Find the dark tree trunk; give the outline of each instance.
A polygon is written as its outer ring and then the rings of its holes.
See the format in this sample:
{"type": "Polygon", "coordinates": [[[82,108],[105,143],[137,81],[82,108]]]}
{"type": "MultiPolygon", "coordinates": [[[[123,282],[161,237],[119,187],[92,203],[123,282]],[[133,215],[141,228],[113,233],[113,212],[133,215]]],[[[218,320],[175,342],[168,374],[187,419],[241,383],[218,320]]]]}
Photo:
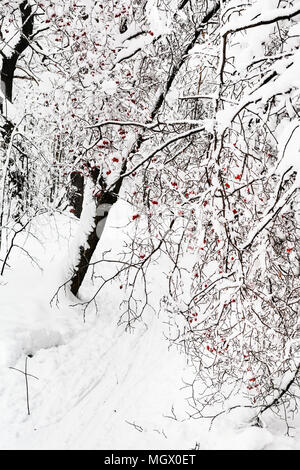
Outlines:
{"type": "Polygon", "coordinates": [[[12,102],[13,80],[17,62],[17,58],[18,57],[15,56],[8,58],[7,57],[3,58],[2,64],[1,77],[1,83],[2,91],[5,97],[8,101],[12,102]]]}
{"type": "MultiPolygon", "coordinates": [[[[2,65],[0,77],[1,77],[1,88],[3,93],[5,97],[8,101],[12,102],[13,92],[13,83],[14,75],[16,68],[17,62],[20,56],[25,50],[28,47],[30,39],[33,33],[34,17],[32,10],[32,8],[27,0],[24,0],[19,7],[21,15],[21,21],[22,21],[20,38],[17,44],[16,44],[12,53],[8,58],[2,53],[3,58],[2,61],[2,65]]],[[[0,110],[3,114],[3,103],[0,103],[1,108],[0,110]]]]}
{"type": "MultiPolygon", "coordinates": [[[[14,128],[14,125],[5,114],[4,100],[12,102],[13,100],[13,90],[14,76],[18,61],[21,55],[27,48],[33,32],[34,22],[34,17],[32,8],[28,0],[23,0],[19,6],[21,16],[20,35],[19,40],[14,47],[12,52],[8,58],[3,52],[1,52],[2,60],[2,64],[0,73],[1,89],[5,100],[0,99],[0,115],[3,115],[4,121],[1,127],[1,134],[3,138],[3,142],[2,145],[5,151],[8,148],[14,128]]],[[[18,212],[22,211],[23,205],[22,198],[22,194],[25,184],[25,175],[18,169],[12,170],[9,167],[8,182],[10,187],[11,197],[19,197],[19,208],[18,212]]],[[[19,214],[17,212],[16,217],[18,218],[19,214]]],[[[1,212],[1,219],[3,215],[1,212]]]]}
{"type": "Polygon", "coordinates": [[[78,218],[80,218],[82,210],[83,201],[84,185],[84,176],[78,171],[73,171],[71,174],[71,187],[69,191],[69,196],[68,196],[70,204],[72,207],[74,215],[78,218]]]}
{"type": "MultiPolygon", "coordinates": [[[[80,259],[73,276],[71,282],[71,291],[76,297],[88,270],[90,262],[98,244],[101,233],[97,229],[100,223],[105,225],[108,214],[108,210],[101,211],[101,207],[112,206],[117,200],[117,194],[114,192],[104,192],[102,196],[98,199],[97,208],[97,214],[94,219],[94,227],[87,239],[87,249],[82,246],[79,249],[80,259]]],[[[115,190],[119,191],[121,186],[115,190]]]]}

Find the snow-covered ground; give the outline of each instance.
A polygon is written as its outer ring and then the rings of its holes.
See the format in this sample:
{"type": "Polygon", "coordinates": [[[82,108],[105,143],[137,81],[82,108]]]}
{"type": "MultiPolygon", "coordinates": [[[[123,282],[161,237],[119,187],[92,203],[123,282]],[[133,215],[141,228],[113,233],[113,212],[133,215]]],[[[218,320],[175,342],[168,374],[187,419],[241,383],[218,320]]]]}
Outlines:
{"type": "MultiPolygon", "coordinates": [[[[39,237],[29,236],[24,243],[41,268],[16,247],[10,259],[11,269],[7,269],[0,286],[0,449],[192,449],[196,447],[202,449],[296,449],[300,447],[300,433],[296,428],[292,437],[284,437],[285,427],[271,416],[267,419],[265,428],[251,427],[248,422],[249,415],[239,409],[216,419],[211,429],[209,421],[188,419],[187,399],[190,391],[184,385],[184,380],[190,372],[183,355],[170,347],[163,334],[165,326],[163,318],[150,313],[130,331],[117,324],[120,317],[119,302],[122,293],[116,285],[106,289],[98,300],[98,312],[90,310],[84,323],[81,308],[72,306],[75,300],[61,294],[58,303],[50,301],[57,288],[64,280],[64,270],[76,225],[75,221],[67,215],[45,216],[39,218],[31,228],[32,234],[39,237]],[[30,416],[27,412],[25,377],[20,371],[24,371],[26,355],[32,356],[27,359],[28,381],[30,416]]],[[[111,247],[120,243],[119,232],[116,228],[127,212],[117,204],[110,217],[103,243],[111,247]]]]}

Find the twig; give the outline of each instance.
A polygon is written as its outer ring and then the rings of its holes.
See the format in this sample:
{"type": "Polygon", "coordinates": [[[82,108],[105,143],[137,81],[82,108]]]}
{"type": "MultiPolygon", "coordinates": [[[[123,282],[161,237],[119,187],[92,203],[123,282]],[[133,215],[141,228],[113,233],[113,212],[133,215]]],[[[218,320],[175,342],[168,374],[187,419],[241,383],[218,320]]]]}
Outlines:
{"type": "Polygon", "coordinates": [[[33,357],[30,355],[26,355],[25,362],[25,371],[23,371],[19,369],[13,367],[9,367],[9,369],[15,370],[21,373],[25,376],[26,397],[27,409],[27,414],[30,415],[30,411],[29,392],[29,388],[28,377],[31,377],[36,379],[39,380],[38,377],[35,376],[31,374],[28,374],[28,357],[33,357]]]}

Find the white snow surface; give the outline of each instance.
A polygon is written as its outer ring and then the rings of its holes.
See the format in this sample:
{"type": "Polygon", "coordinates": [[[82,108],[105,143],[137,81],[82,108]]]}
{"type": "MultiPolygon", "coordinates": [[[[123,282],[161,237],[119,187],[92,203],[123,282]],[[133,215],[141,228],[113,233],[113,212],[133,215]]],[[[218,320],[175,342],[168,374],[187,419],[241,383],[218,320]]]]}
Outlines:
{"type": "MultiPolygon", "coordinates": [[[[211,429],[209,421],[188,418],[187,398],[191,391],[183,385],[190,373],[183,355],[170,347],[164,336],[164,317],[150,313],[130,331],[118,325],[120,315],[119,302],[123,293],[116,284],[110,286],[98,300],[98,313],[89,311],[84,323],[79,307],[74,307],[75,299],[61,293],[58,302],[49,303],[57,288],[64,280],[65,262],[76,231],[77,221],[68,215],[42,215],[31,228],[33,235],[39,234],[40,244],[32,235],[23,241],[43,270],[16,249],[9,261],[12,268],[6,270],[0,284],[0,449],[146,449],[193,449],[197,444],[201,449],[299,449],[300,435],[297,427],[293,437],[284,437],[284,427],[272,417],[266,419],[264,428],[249,426],[249,413],[240,409],[224,414],[215,420],[211,429]],[[30,416],[27,413],[25,381],[23,374],[15,369],[24,370],[26,354],[33,355],[28,359],[29,387],[30,416]]],[[[101,249],[110,247],[117,249],[121,242],[120,225],[129,220],[128,210],[121,201],[111,210],[105,230],[101,249]]],[[[83,293],[87,294],[91,286],[86,285],[83,293]]]]}

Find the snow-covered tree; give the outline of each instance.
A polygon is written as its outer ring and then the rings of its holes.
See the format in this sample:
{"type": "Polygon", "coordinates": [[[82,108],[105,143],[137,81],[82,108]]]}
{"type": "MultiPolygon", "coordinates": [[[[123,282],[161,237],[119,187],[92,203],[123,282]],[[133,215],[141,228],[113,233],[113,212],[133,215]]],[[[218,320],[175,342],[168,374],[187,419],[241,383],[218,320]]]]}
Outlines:
{"type": "MultiPolygon", "coordinates": [[[[101,237],[111,207],[123,198],[132,206],[127,248],[121,248],[116,273],[127,281],[126,318],[130,324],[151,302],[148,274],[154,263],[163,262],[167,288],[161,304],[169,314],[170,336],[189,356],[196,370],[191,403],[197,416],[206,416],[206,406],[220,404],[220,411],[226,399],[236,396],[257,410],[257,416],[268,409],[283,406],[293,412],[299,373],[299,172],[299,28],[300,6],[298,1],[275,0],[261,1],[170,0],[163,2],[156,0],[103,2],[95,0],[83,2],[43,1],[7,2],[1,16],[2,125],[4,142],[1,169],[2,219],[11,220],[19,195],[20,175],[27,192],[18,203],[18,213],[32,214],[41,209],[68,210],[80,219],[78,236],[65,285],[77,296],[90,268],[106,259],[101,256],[101,237]],[[141,280],[144,286],[144,302],[139,306],[134,289],[141,280]],[[5,197],[8,182],[18,188],[5,197]],[[13,130],[9,138],[5,127],[9,121],[13,130]],[[16,168],[19,180],[14,183],[16,168]]],[[[93,301],[109,279],[102,279],[95,291],[93,301]]]]}
{"type": "MultiPolygon", "coordinates": [[[[271,2],[263,3],[213,2],[204,14],[198,3],[188,2],[181,17],[190,31],[172,54],[172,64],[163,85],[164,93],[155,104],[156,116],[139,124],[144,126],[143,139],[122,176],[122,180],[134,176],[137,182],[132,195],[132,203],[137,207],[132,222],[141,226],[133,238],[128,254],[127,268],[135,272],[129,283],[137,279],[137,272],[145,278],[145,269],[158,254],[167,255],[171,263],[169,274],[169,295],[164,298],[178,344],[182,344],[192,357],[198,379],[193,383],[195,415],[203,416],[206,405],[223,404],[226,398],[236,394],[245,398],[261,413],[271,407],[282,405],[293,411],[296,404],[294,400],[299,371],[298,351],[299,347],[298,306],[299,277],[298,154],[297,142],[299,102],[298,91],[299,5],[295,2],[271,2]],[[192,34],[189,21],[196,19],[192,34]]],[[[172,33],[163,36],[173,45],[178,41],[178,10],[172,18],[169,10],[169,17],[174,21],[172,33]]],[[[132,288],[128,305],[129,313],[135,316],[136,302],[131,302],[132,288]]],[[[114,126],[118,122],[101,122],[98,127],[114,126]]]]}

